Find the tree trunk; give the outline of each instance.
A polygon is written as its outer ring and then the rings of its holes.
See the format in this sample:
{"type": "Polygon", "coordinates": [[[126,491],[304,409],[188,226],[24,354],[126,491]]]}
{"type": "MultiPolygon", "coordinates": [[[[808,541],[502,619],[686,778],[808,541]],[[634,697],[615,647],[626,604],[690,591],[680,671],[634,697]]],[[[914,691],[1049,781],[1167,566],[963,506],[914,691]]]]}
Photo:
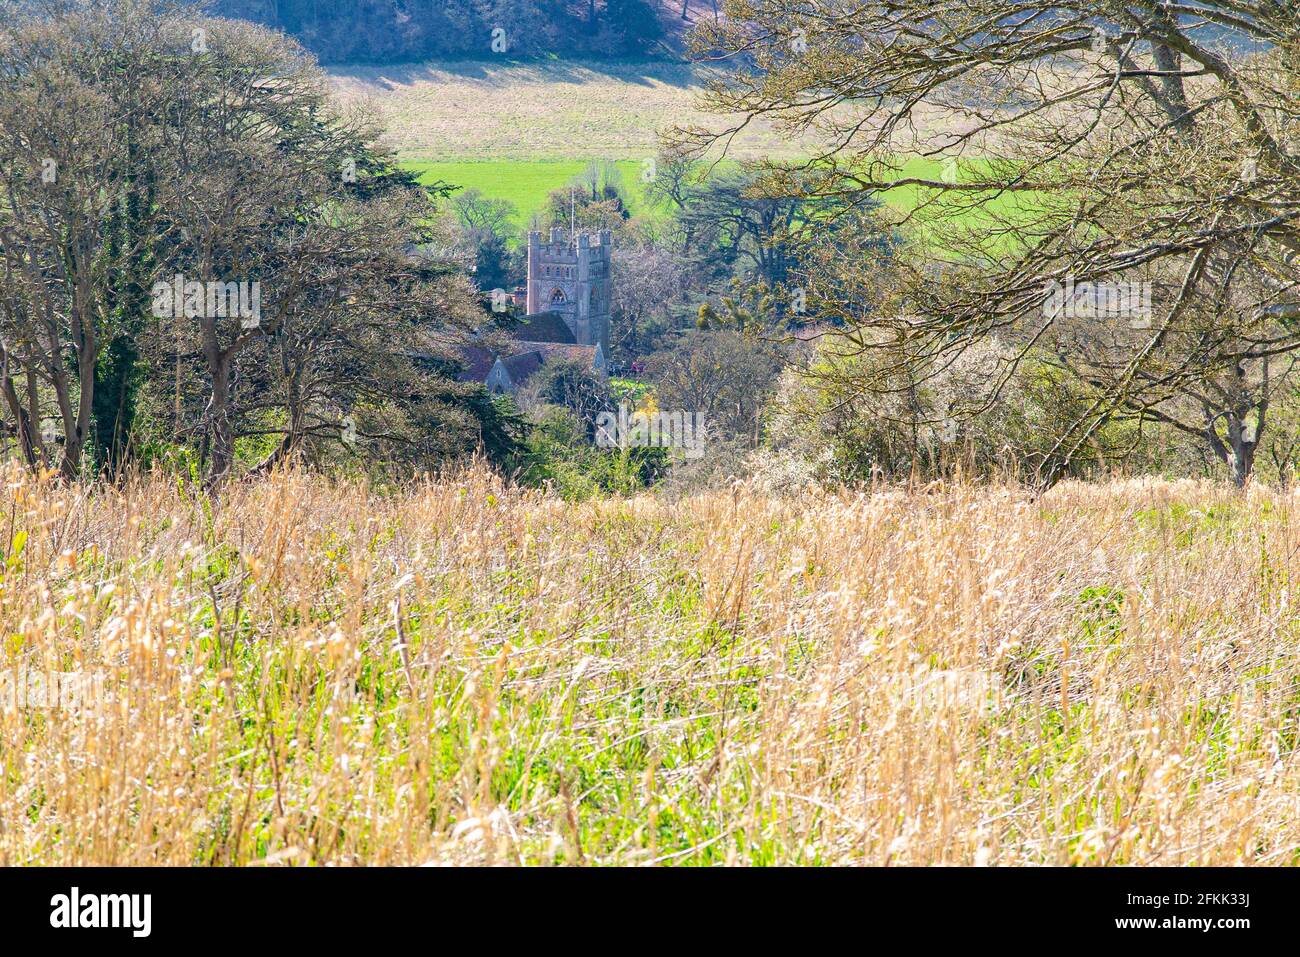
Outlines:
{"type": "Polygon", "coordinates": [[[1225,411],[1213,416],[1207,411],[1206,438],[1217,458],[1228,466],[1233,483],[1239,488],[1245,487],[1252,474],[1259,439],[1263,429],[1262,415],[1256,426],[1256,434],[1247,439],[1247,426],[1244,413],[1240,414],[1236,411],[1225,411]],[[1226,440],[1218,434],[1216,425],[1221,417],[1226,423],[1226,440]]]}
{"type": "Polygon", "coordinates": [[[16,436],[24,462],[31,468],[35,468],[39,461],[34,439],[33,423],[18,394],[11,376],[5,374],[1,386],[5,400],[15,420],[16,436]]]}
{"type": "Polygon", "coordinates": [[[230,418],[230,356],[219,354],[211,365],[212,391],[207,410],[208,430],[211,440],[207,483],[209,487],[219,486],[228,477],[233,467],[234,456],[232,424],[230,418]]]}

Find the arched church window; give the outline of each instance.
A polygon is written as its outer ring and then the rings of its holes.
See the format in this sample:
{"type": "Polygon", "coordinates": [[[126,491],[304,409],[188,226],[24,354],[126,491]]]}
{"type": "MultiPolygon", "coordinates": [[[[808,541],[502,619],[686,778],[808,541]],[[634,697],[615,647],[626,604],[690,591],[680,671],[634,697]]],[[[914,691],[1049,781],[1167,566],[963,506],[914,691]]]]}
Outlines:
{"type": "Polygon", "coordinates": [[[549,301],[554,304],[563,303],[567,301],[564,293],[561,289],[555,288],[551,294],[549,301]]]}

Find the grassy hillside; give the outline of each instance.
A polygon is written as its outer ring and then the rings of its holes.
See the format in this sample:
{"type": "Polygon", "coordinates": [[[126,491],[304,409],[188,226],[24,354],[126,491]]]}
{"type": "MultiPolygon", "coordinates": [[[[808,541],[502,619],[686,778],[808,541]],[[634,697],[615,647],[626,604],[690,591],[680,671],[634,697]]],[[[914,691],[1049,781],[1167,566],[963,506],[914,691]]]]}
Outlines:
{"type": "MultiPolygon", "coordinates": [[[[341,68],[332,72],[335,90],[347,102],[368,102],[383,120],[390,142],[406,158],[427,161],[478,159],[535,161],[589,158],[641,160],[656,153],[656,131],[671,126],[717,121],[697,111],[694,97],[710,73],[706,68],[663,62],[511,64],[507,60],[372,68],[341,68]]],[[[736,156],[796,155],[800,148],[766,127],[749,132],[736,143],[736,156]]]]}
{"type": "Polygon", "coordinates": [[[61,709],[0,707],[0,730],[12,756],[0,783],[0,863],[101,864],[524,862],[722,864],[1297,864],[1297,626],[1288,598],[1300,565],[1294,545],[1300,515],[1291,496],[1158,482],[1060,486],[1035,503],[1015,489],[960,487],[778,497],[742,487],[676,501],[652,496],[574,504],[506,487],[484,472],[381,497],[363,488],[295,474],[232,486],[218,503],[160,477],[120,489],[44,484],[15,467],[0,482],[0,508],[10,517],[5,575],[6,665],[98,675],[106,690],[61,709]]]}
{"type": "MultiPolygon", "coordinates": [[[[696,96],[714,71],[706,67],[664,62],[511,63],[505,60],[398,66],[340,68],[331,73],[337,94],[347,103],[367,105],[384,123],[387,143],[396,148],[405,165],[420,172],[426,181],[442,180],[513,202],[519,209],[517,224],[521,229],[551,190],[565,186],[593,159],[617,161],[633,211],[641,205],[641,165],[658,151],[658,133],[675,125],[723,128],[727,118],[705,114],[696,109],[696,96]]],[[[731,144],[728,156],[737,161],[765,158],[794,159],[809,155],[816,143],[791,140],[766,125],[748,129],[731,144]]],[[[926,191],[906,187],[889,196],[889,204],[900,212],[908,212],[926,200],[926,191]]],[[[902,167],[906,175],[939,178],[940,163],[913,158],[902,167]]],[[[998,214],[1007,213],[1016,200],[999,196],[989,207],[998,214]]],[[[923,127],[926,114],[920,112],[916,122],[923,127]]]]}

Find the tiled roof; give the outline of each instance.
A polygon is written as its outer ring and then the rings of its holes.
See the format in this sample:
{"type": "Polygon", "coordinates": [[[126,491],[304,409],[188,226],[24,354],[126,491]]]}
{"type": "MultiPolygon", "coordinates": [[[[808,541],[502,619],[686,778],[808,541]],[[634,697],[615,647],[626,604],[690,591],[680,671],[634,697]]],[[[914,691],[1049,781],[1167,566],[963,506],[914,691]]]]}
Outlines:
{"type": "MultiPolygon", "coordinates": [[[[459,350],[463,368],[457,379],[464,382],[484,382],[499,356],[515,387],[522,385],[547,361],[570,360],[592,369],[595,365],[597,347],[573,344],[571,334],[566,342],[556,342],[543,339],[516,339],[506,344],[506,351],[502,352],[476,345],[464,345],[459,350]]],[[[554,314],[542,314],[529,319],[553,320],[567,330],[562,318],[554,314]]],[[[540,329],[531,323],[517,329],[516,333],[536,334],[540,329]]]]}
{"type": "Polygon", "coordinates": [[[521,386],[547,362],[565,359],[575,361],[589,367],[594,366],[596,350],[595,346],[572,345],[538,342],[522,342],[518,344],[525,349],[502,359],[515,387],[521,386]]]}
{"type": "Polygon", "coordinates": [[[520,325],[512,329],[512,335],[518,340],[526,342],[538,342],[574,344],[577,340],[568,325],[558,313],[548,312],[527,316],[520,325]]]}
{"type": "Polygon", "coordinates": [[[516,387],[521,385],[543,365],[544,358],[540,351],[531,350],[502,358],[502,362],[510,376],[512,382],[516,387]]]}
{"type": "Polygon", "coordinates": [[[464,346],[460,351],[463,364],[463,369],[457,377],[458,381],[467,382],[484,382],[495,361],[495,356],[492,351],[478,346],[464,346]]]}

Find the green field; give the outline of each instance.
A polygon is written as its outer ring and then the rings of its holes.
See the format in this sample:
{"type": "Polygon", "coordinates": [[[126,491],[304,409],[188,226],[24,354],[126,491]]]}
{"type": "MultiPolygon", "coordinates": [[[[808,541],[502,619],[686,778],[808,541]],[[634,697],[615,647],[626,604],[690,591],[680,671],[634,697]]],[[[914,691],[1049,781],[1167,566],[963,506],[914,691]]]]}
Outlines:
{"type": "MultiPolygon", "coordinates": [[[[490,198],[507,200],[517,207],[516,226],[525,229],[533,213],[542,210],[550,191],[564,187],[585,171],[589,161],[584,159],[535,161],[503,159],[499,160],[467,160],[442,162],[408,161],[403,164],[406,168],[419,173],[421,182],[427,184],[440,181],[468,189],[476,189],[490,198]]],[[[622,178],[623,193],[632,212],[636,214],[645,211],[645,201],[641,179],[642,163],[632,160],[619,160],[615,164],[622,178]]]]}
{"type": "MultiPolygon", "coordinates": [[[[585,159],[560,160],[470,159],[442,162],[410,159],[402,165],[420,174],[421,183],[432,184],[439,181],[468,189],[477,189],[487,197],[510,201],[518,210],[514,223],[521,232],[527,228],[533,214],[542,210],[551,191],[563,188],[584,172],[590,161],[585,159]]],[[[1017,206],[1024,199],[1011,195],[987,197],[980,207],[944,221],[944,229],[986,226],[994,219],[1014,219],[1017,206]]],[[[634,160],[616,160],[615,165],[620,173],[624,195],[633,214],[644,214],[647,210],[642,181],[642,162],[634,160]]],[[[917,210],[933,197],[935,191],[922,186],[904,186],[892,191],[884,200],[890,219],[897,219],[917,210]]],[[[938,180],[941,176],[942,164],[933,160],[913,157],[902,165],[901,175],[938,180]]],[[[958,177],[970,175],[980,167],[982,161],[970,160],[958,164],[958,177]]],[[[923,208],[917,214],[916,223],[923,225],[933,216],[923,208]]]]}
{"type": "MultiPolygon", "coordinates": [[[[700,96],[718,68],[684,63],[623,61],[524,63],[492,60],[335,69],[331,74],[333,90],[343,103],[369,111],[386,130],[384,140],[425,183],[441,181],[512,202],[518,211],[514,222],[521,233],[552,191],[566,186],[593,161],[615,161],[622,178],[623,193],[634,214],[647,212],[641,180],[644,162],[659,152],[658,134],[676,125],[722,127],[735,120],[702,112],[700,96]]],[[[760,120],[729,145],[728,162],[772,158],[790,160],[809,155],[817,146],[811,138],[796,138],[760,120]]],[[[904,186],[883,198],[896,220],[924,205],[932,190],[904,186]]],[[[957,216],[957,224],[981,225],[981,217],[1014,214],[1016,199],[988,196],[984,209],[957,216]]],[[[939,179],[941,163],[915,157],[903,164],[903,174],[939,179]]],[[[948,122],[942,115],[926,113],[915,117],[920,129],[940,129],[948,122]]],[[[977,169],[980,159],[961,162],[961,170],[977,169]]],[[[934,232],[948,235],[954,227],[951,219],[934,232]]]]}
{"type": "MultiPolygon", "coordinates": [[[[351,69],[332,73],[333,88],[343,101],[364,106],[383,122],[387,141],[407,168],[417,172],[424,183],[444,182],[514,204],[516,229],[522,234],[553,190],[562,189],[582,174],[591,161],[616,163],[624,196],[633,215],[648,213],[642,178],[644,165],[658,150],[657,134],[676,124],[717,126],[726,120],[699,111],[699,97],[713,70],[688,64],[627,62],[617,63],[447,63],[351,69]]],[[[789,160],[809,155],[810,142],[796,143],[765,123],[757,123],[733,145],[726,162],[773,157],[789,160]]],[[[1014,218],[1020,197],[984,196],[981,206],[946,218],[921,240],[930,244],[965,227],[989,227],[995,219],[1014,218]]],[[[923,208],[935,191],[907,185],[882,196],[888,218],[896,221],[917,213],[903,231],[915,232],[936,214],[923,208]]],[[[941,162],[913,157],[902,164],[901,175],[939,180],[941,162]]],[[[983,163],[975,157],[958,163],[958,176],[968,176],[983,163]]]]}

